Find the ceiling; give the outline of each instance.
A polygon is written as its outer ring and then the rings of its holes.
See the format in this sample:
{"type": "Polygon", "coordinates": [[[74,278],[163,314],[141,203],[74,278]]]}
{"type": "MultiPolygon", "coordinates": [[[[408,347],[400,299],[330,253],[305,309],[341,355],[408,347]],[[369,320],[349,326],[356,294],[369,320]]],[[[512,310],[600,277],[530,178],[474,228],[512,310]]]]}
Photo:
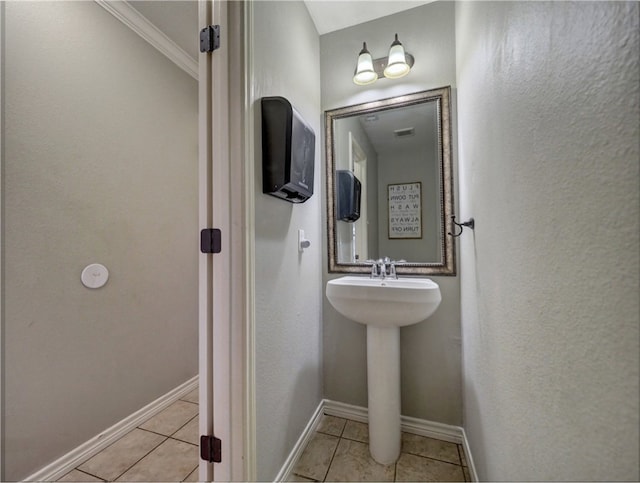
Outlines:
{"type": "Polygon", "coordinates": [[[423,5],[435,0],[327,0],[304,0],[308,10],[320,35],[338,30],[386,16],[423,5]]]}
{"type": "MultiPolygon", "coordinates": [[[[434,1],[435,0],[303,0],[319,34],[321,35],[403,11],[434,1]]],[[[197,60],[199,47],[197,33],[198,17],[197,1],[191,0],[154,1],[142,0],[129,0],[130,4],[170,38],[193,58],[197,60]]]]}

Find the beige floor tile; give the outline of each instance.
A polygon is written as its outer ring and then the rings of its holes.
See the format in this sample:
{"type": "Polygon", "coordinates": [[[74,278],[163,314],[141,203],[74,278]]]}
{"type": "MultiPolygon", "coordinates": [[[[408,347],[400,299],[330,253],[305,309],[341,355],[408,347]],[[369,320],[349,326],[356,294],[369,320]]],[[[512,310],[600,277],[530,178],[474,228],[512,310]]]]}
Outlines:
{"type": "Polygon", "coordinates": [[[198,416],[196,416],[184,426],[171,436],[173,438],[178,439],[195,445],[199,445],[199,420],[198,416]]]}
{"type": "Polygon", "coordinates": [[[108,481],[112,481],[163,442],[166,438],[163,436],[138,429],[134,429],[114,443],[78,467],[78,469],[99,477],[108,481]]]}
{"type": "Polygon", "coordinates": [[[465,482],[462,467],[457,465],[409,454],[402,453],[396,465],[396,481],[413,482],[465,482]]]}
{"type": "Polygon", "coordinates": [[[144,423],[139,426],[140,428],[160,434],[170,436],[182,427],[198,413],[199,405],[188,402],[179,400],[162,411],[144,423]]]}
{"type": "Polygon", "coordinates": [[[171,439],[168,439],[131,468],[116,481],[127,481],[125,482],[142,481],[150,482],[183,481],[198,465],[198,450],[197,446],[171,439]]]}
{"type": "Polygon", "coordinates": [[[340,437],[346,424],[347,420],[345,419],[323,414],[320,422],[316,431],[318,432],[340,437]]]}
{"type": "Polygon", "coordinates": [[[199,403],[199,389],[198,390],[198,387],[179,399],[185,401],[186,401],[197,404],[199,403]]]}
{"type": "Polygon", "coordinates": [[[369,444],[368,424],[349,420],[346,425],[342,435],[343,438],[349,439],[369,444]]]}
{"type": "Polygon", "coordinates": [[[426,437],[416,435],[408,433],[402,433],[402,452],[431,458],[459,465],[461,463],[458,452],[457,444],[426,437]]]}
{"type": "Polygon", "coordinates": [[[388,465],[382,465],[376,462],[371,458],[368,445],[360,442],[345,439],[341,439],[330,467],[325,481],[348,481],[352,482],[361,481],[394,481],[394,464],[388,465]]]}
{"type": "Polygon", "coordinates": [[[199,481],[199,470],[196,466],[196,469],[190,473],[184,481],[187,482],[195,482],[199,481]]]}
{"type": "Polygon", "coordinates": [[[316,480],[323,481],[324,479],[338,444],[339,438],[321,433],[316,432],[308,444],[293,470],[293,474],[316,480]]]}
{"type": "Polygon", "coordinates": [[[62,482],[100,482],[104,480],[80,471],[75,469],[70,472],[57,481],[62,482]]]}

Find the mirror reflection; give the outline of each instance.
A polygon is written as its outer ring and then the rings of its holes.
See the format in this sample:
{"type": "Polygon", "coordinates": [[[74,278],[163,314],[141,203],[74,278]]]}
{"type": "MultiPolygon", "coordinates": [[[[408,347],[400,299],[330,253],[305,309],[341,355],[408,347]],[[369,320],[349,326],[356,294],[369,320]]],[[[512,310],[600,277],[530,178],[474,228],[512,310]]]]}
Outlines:
{"type": "Polygon", "coordinates": [[[454,274],[453,240],[446,236],[452,205],[451,180],[449,98],[449,87],[333,110],[326,112],[327,170],[328,203],[329,263],[331,272],[363,272],[368,270],[367,261],[386,257],[404,262],[398,268],[401,273],[432,274],[454,274]]]}

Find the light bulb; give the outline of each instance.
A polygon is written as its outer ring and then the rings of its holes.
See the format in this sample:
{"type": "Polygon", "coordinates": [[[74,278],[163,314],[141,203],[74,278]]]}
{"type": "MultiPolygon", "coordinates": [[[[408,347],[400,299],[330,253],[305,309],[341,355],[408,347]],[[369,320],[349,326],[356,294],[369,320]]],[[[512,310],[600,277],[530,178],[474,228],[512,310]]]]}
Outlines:
{"type": "Polygon", "coordinates": [[[355,73],[353,78],[353,82],[358,85],[365,85],[373,83],[378,79],[378,75],[374,70],[372,57],[366,46],[366,42],[364,42],[363,47],[359,54],[355,73]]]}
{"type": "Polygon", "coordinates": [[[390,48],[387,65],[384,70],[384,77],[393,79],[400,78],[408,74],[410,70],[410,67],[407,62],[403,45],[399,42],[397,33],[395,35],[395,39],[390,48]]]}

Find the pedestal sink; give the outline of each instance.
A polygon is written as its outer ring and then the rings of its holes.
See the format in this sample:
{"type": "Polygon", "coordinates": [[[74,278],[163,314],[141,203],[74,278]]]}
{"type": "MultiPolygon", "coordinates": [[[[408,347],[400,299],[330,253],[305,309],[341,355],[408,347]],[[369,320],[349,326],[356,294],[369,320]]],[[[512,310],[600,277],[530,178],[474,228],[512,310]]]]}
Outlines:
{"type": "Polygon", "coordinates": [[[394,463],[400,455],[401,445],[401,430],[400,415],[401,407],[400,384],[400,327],[418,323],[429,317],[439,306],[441,299],[439,286],[430,279],[418,278],[385,279],[348,276],[328,281],[326,289],[326,295],[332,306],[346,318],[367,325],[367,372],[368,396],[369,440],[370,452],[374,460],[382,464],[394,463]]]}

